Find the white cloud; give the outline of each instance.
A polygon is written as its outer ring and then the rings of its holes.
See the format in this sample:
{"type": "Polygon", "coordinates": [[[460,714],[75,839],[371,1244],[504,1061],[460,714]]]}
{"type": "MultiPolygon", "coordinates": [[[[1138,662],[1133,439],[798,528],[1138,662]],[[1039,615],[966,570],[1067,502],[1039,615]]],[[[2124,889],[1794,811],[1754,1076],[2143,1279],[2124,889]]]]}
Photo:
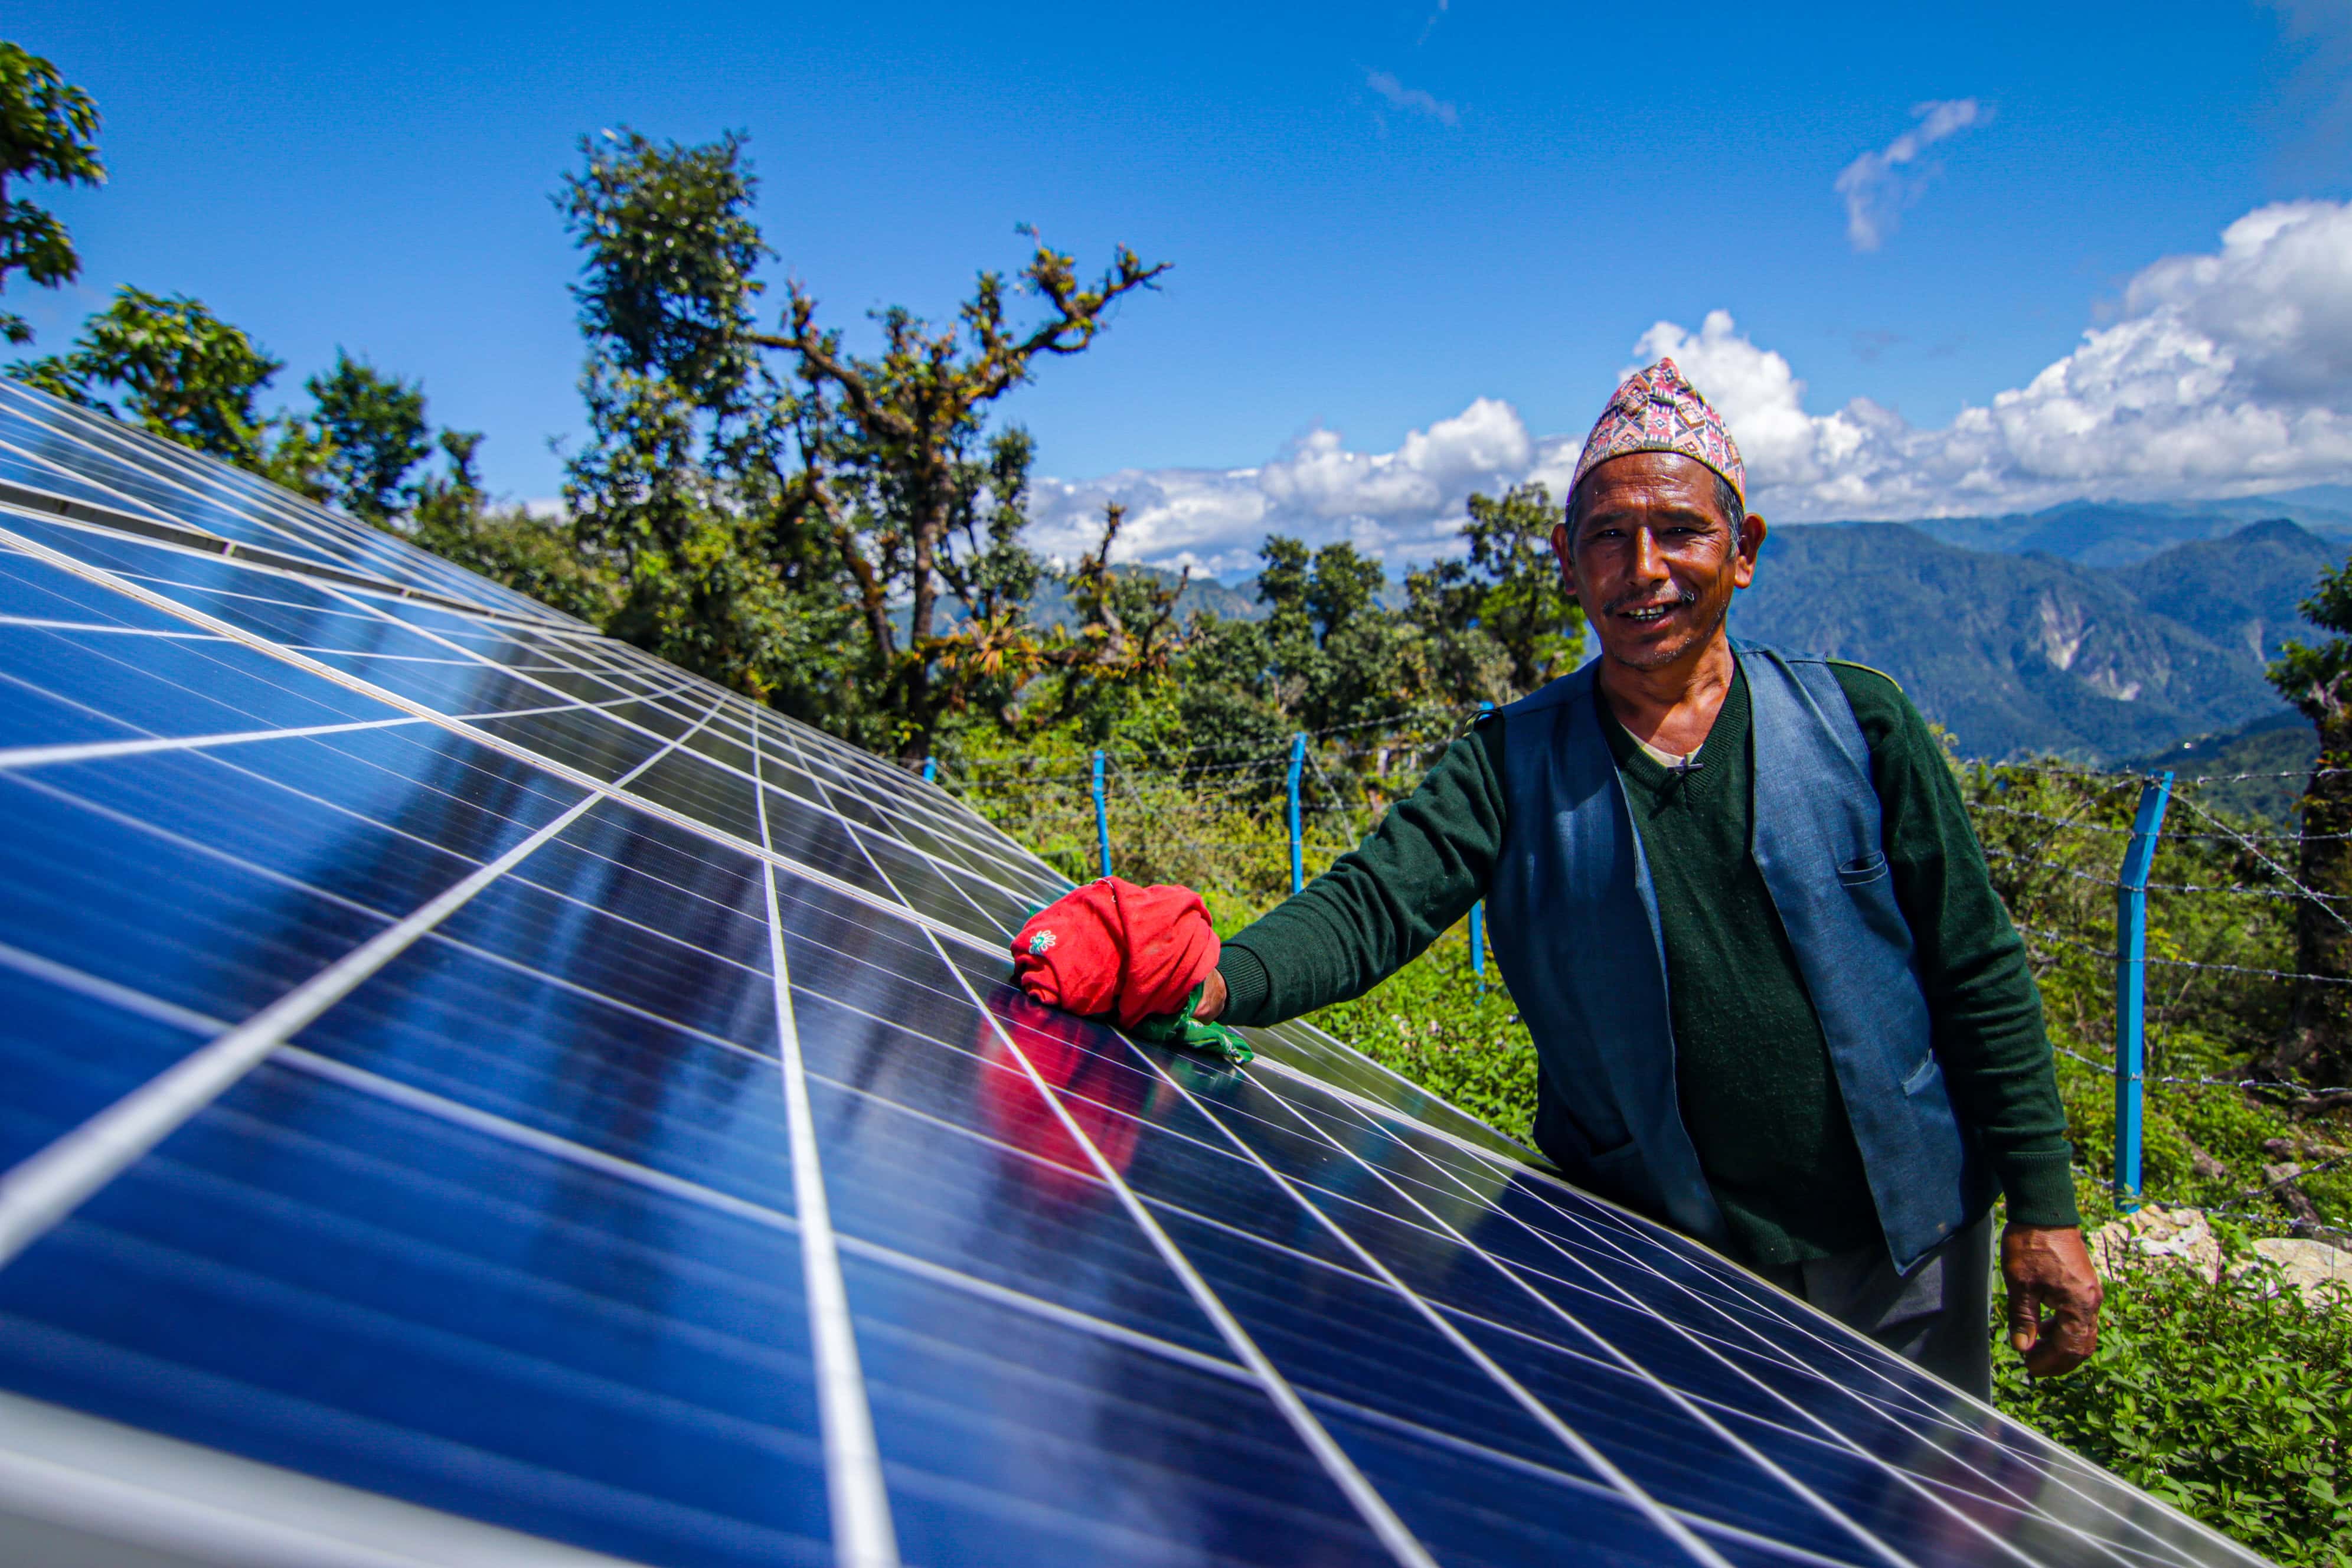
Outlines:
{"type": "Polygon", "coordinates": [[[1916,124],[1882,151],[1864,153],[1839,174],[1834,188],[1845,202],[1850,242],[1858,251],[1875,251],[1895,228],[1901,210],[1918,200],[1933,170],[1912,167],[1927,148],[1971,126],[1990,121],[1993,110],[1973,99],[1927,101],[1913,107],[1916,124]]]}
{"type": "Polygon", "coordinates": [[[1379,70],[1367,70],[1366,85],[1397,109],[1434,120],[1450,128],[1459,124],[1458,109],[1454,103],[1438,99],[1425,89],[1406,87],[1394,74],[1379,70]]]}
{"type": "Polygon", "coordinates": [[[1251,569],[1264,536],[1282,531],[1318,544],[1344,538],[1370,552],[1414,560],[1446,552],[1469,493],[1501,489],[1526,476],[1538,461],[1538,447],[1511,405],[1482,397],[1456,416],[1408,434],[1394,451],[1370,454],[1349,449],[1339,432],[1317,427],[1261,467],[1229,470],[1130,470],[1080,484],[1046,479],[1037,484],[1031,543],[1047,554],[1070,560],[1094,544],[1106,501],[1127,507],[1118,553],[1121,558],[1190,564],[1211,573],[1251,569]]]}
{"type": "Polygon", "coordinates": [[[1804,411],[1804,386],[1783,358],[1740,336],[1727,312],[1711,312],[1696,334],[1661,321],[1636,344],[1640,354],[1669,353],[1724,410],[1747,458],[1759,509],[1795,517],[1943,515],[2032,508],[2085,495],[2127,500],[2209,496],[2339,479],[2352,470],[2352,205],[2302,201],[2257,209],[2227,227],[2218,252],[2159,259],[2130,281],[2114,323],[2086,331],[2074,353],[1938,430],[1918,430],[1865,398],[1820,416],[1804,411]]]}
{"type": "MultiPolygon", "coordinates": [[[[1785,355],[1752,342],[1725,310],[1708,312],[1696,331],[1660,321],[1632,345],[1637,364],[1668,354],[1725,414],[1746,459],[1755,507],[1780,521],[1961,515],[2032,510],[2072,499],[2175,500],[2352,480],[2352,205],[2309,200],[2259,208],[2228,226],[2216,251],[2159,259],[2129,281],[2114,321],[2085,331],[2074,352],[1938,429],[1920,429],[1866,397],[1823,415],[1807,411],[1805,384],[1785,355]]],[[[1234,469],[1133,470],[1083,483],[1040,482],[1035,544],[1067,558],[1091,545],[1106,499],[1129,507],[1121,556],[1221,571],[1250,569],[1265,533],[1286,531],[1317,544],[1344,538],[1402,562],[1451,552],[1468,493],[1539,479],[1563,499],[1583,433],[1533,437],[1509,403],[1484,397],[1381,454],[1351,450],[1336,431],[1314,429],[1263,466],[1234,469]]]]}

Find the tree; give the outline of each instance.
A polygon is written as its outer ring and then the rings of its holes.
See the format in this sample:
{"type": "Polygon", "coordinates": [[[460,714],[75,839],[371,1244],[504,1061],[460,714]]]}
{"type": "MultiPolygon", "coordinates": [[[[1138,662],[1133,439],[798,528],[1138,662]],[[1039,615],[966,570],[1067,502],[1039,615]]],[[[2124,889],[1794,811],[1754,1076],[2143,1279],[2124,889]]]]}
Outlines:
{"type": "Polygon", "coordinates": [[[1039,568],[1019,542],[1032,446],[1016,428],[988,428],[995,401],[1029,379],[1040,360],[1083,352],[1122,295],[1148,286],[1161,273],[1122,247],[1097,282],[1081,284],[1072,259],[1040,244],[1014,283],[984,272],[954,323],[938,329],[902,309],[879,313],[880,353],[852,353],[838,331],[819,325],[814,298],[793,282],[777,331],[753,330],[765,243],[751,215],[758,189],[737,134],[700,146],[660,144],[625,129],[582,145],[586,163],[556,196],[584,259],[575,297],[591,354],[583,380],[592,440],[571,465],[566,492],[581,547],[611,565],[622,604],[608,630],[802,717],[910,760],[928,753],[941,725],[977,702],[993,703],[1049,662],[1080,659],[1076,645],[1049,649],[1025,627],[1025,597],[1039,568]],[[1041,321],[1015,325],[1007,296],[1017,289],[1045,301],[1041,321]]]}
{"type": "Polygon", "coordinates": [[[2299,605],[2305,619],[2337,636],[2315,647],[2292,640],[2267,671],[2272,685],[2317,728],[2321,750],[2303,795],[2297,880],[2315,896],[2296,903],[2296,969],[2311,978],[2295,981],[2288,1023],[2262,1066],[2281,1079],[2298,1074],[2321,1085],[2338,1086],[2352,1080],[2352,928],[2346,916],[2352,908],[2352,562],[2323,573],[2314,595],[2299,605]]]}
{"type": "Polygon", "coordinates": [[[163,298],[125,285],[107,310],[90,316],[68,353],[10,366],[10,374],[55,395],[118,417],[126,416],[151,432],[257,471],[265,462],[265,423],[254,401],[283,364],[260,351],[244,331],[218,319],[204,303],[185,296],[163,298]],[[123,414],[102,395],[119,388],[123,414]]]}
{"type": "MultiPolygon", "coordinates": [[[[790,282],[782,333],[753,336],[755,344],[790,353],[801,387],[798,408],[808,500],[838,540],[857,587],[903,759],[924,756],[943,715],[964,705],[969,692],[943,676],[958,667],[941,660],[940,593],[953,590],[958,510],[992,405],[1032,378],[1040,359],[1072,356],[1089,347],[1120,297],[1153,286],[1167,266],[1145,264],[1125,246],[1094,283],[1081,284],[1074,259],[1039,242],[1012,287],[1045,302],[1044,319],[1023,328],[1011,320],[1006,279],[984,270],[954,324],[937,328],[899,307],[879,312],[883,351],[870,359],[845,353],[840,332],[816,325],[816,301],[797,281],[790,282]],[[898,640],[881,612],[900,593],[910,606],[906,638],[898,640]]],[[[1019,481],[1026,483],[1025,445],[1019,481]]]]}
{"type": "Polygon", "coordinates": [[[1270,699],[1299,729],[1370,731],[1404,716],[1429,696],[1429,669],[1421,628],[1408,616],[1379,602],[1386,583],[1386,566],[1341,541],[1310,553],[1300,541],[1278,535],[1267,537],[1261,550],[1265,564],[1258,578],[1258,596],[1270,608],[1265,636],[1273,668],[1270,699]]]}
{"type": "Polygon", "coordinates": [[[1581,606],[1565,592],[1548,539],[1560,515],[1544,485],[1514,486],[1498,499],[1475,493],[1468,499],[1465,559],[1448,560],[1407,579],[1414,614],[1440,645],[1436,657],[1457,700],[1505,701],[1527,693],[1573,668],[1584,644],[1585,619],[1581,606]]]}
{"type": "MultiPolygon", "coordinates": [[[[382,527],[387,525],[406,498],[403,488],[409,474],[433,453],[422,386],[383,374],[364,360],[355,360],[339,347],[333,370],[313,376],[304,384],[314,399],[316,429],[332,449],[324,465],[333,500],[352,515],[382,527]]],[[[471,436],[460,466],[469,465],[478,434],[471,436]]]]}
{"type": "MultiPolygon", "coordinates": [[[[12,43],[0,42],[0,290],[11,272],[21,272],[36,286],[53,288],[78,279],[80,262],[65,226],[51,213],[27,199],[9,199],[8,183],[29,178],[59,184],[100,185],[106,172],[95,144],[100,115],[86,92],[64,82],[56,66],[12,43]]],[[[0,310],[0,332],[10,343],[28,343],[34,335],[29,324],[15,313],[0,310]]]]}

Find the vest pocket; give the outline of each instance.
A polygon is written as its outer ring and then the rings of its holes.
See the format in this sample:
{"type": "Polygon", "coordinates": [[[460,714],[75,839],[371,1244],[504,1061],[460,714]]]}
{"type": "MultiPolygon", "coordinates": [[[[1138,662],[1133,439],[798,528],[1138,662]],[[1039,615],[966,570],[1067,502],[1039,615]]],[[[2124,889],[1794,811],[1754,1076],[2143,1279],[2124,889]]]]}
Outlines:
{"type": "Polygon", "coordinates": [[[1859,888],[1875,881],[1888,874],[1888,864],[1883,852],[1873,850],[1855,859],[1839,866],[1836,870],[1841,883],[1847,888],[1859,888]]]}

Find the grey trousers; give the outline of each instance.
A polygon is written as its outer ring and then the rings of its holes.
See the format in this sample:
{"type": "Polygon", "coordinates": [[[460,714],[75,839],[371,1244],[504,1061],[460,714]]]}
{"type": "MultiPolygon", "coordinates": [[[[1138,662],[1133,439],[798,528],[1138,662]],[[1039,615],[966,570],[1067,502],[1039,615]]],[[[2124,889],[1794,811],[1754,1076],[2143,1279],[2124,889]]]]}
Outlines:
{"type": "Polygon", "coordinates": [[[1756,1268],[1760,1276],[1926,1370],[1980,1399],[1990,1400],[1992,1334],[1990,1318],[1993,1242],[1990,1212],[1938,1247],[1905,1277],[1896,1273],[1884,1243],[1828,1258],[1756,1268]]]}

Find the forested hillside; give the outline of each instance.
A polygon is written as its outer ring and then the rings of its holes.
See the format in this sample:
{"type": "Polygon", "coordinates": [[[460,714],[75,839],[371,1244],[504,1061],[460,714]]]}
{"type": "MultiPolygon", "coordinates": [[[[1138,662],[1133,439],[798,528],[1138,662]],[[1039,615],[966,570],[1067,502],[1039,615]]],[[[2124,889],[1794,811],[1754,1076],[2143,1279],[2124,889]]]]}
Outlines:
{"type": "Polygon", "coordinates": [[[2171,545],[2125,566],[2105,567],[2048,554],[1965,548],[1931,537],[1922,525],[1883,523],[1780,528],[1769,535],[1753,587],[1736,604],[1734,633],[1775,646],[1854,659],[1895,675],[1927,715],[1953,731],[1963,755],[1997,759],[2044,752],[2095,762],[2141,756],[2208,734],[2235,730],[2281,710],[2262,673],[2292,635],[2312,636],[2296,608],[2319,572],[2342,557],[2342,545],[2283,519],[2171,545]]]}

